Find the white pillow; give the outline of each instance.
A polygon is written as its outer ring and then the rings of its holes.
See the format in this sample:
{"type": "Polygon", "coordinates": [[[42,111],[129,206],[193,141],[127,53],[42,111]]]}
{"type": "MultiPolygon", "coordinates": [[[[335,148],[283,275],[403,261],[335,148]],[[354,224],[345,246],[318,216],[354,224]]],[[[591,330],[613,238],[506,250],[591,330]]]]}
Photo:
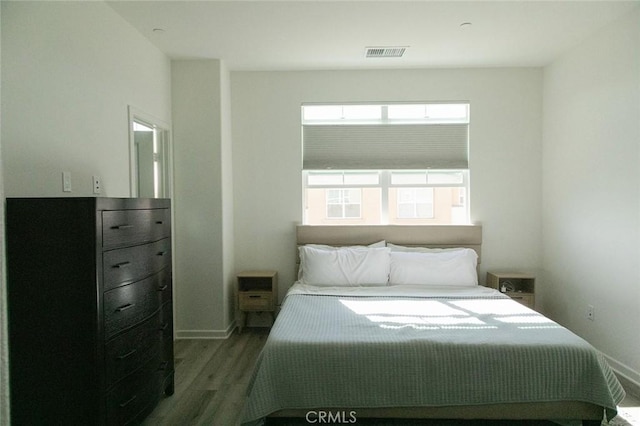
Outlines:
{"type": "Polygon", "coordinates": [[[391,285],[404,284],[413,284],[447,286],[478,286],[477,265],[477,253],[471,249],[459,249],[461,250],[438,252],[391,252],[390,277],[389,281],[391,285]]]}
{"type": "MultiPolygon", "coordinates": [[[[309,247],[324,250],[334,250],[348,248],[382,248],[386,247],[386,242],[387,241],[384,240],[371,244],[367,246],[360,245],[352,246],[335,246],[316,244],[307,244],[303,247],[309,247]]],[[[302,268],[303,260],[303,252],[299,250],[300,256],[300,266],[298,269],[298,280],[302,280],[302,276],[303,272],[302,268]]]]}
{"type": "Polygon", "coordinates": [[[372,285],[387,285],[389,276],[390,264],[389,249],[385,247],[377,248],[360,248],[348,247],[329,250],[306,246],[301,246],[299,250],[301,263],[300,268],[300,281],[307,284],[316,285],[345,286],[372,285]]]}

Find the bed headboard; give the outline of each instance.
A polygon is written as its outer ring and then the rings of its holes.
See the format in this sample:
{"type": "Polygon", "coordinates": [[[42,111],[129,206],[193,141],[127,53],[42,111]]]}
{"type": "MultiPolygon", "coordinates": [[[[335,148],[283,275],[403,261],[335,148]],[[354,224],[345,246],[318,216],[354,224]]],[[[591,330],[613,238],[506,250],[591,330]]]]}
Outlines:
{"type": "Polygon", "coordinates": [[[398,245],[428,247],[434,248],[463,247],[474,249],[478,254],[480,262],[482,238],[482,227],[478,225],[429,225],[421,226],[387,225],[351,226],[335,225],[331,226],[317,225],[299,225],[296,229],[296,240],[298,246],[306,244],[323,244],[336,246],[355,245],[367,245],[383,240],[398,245]]]}

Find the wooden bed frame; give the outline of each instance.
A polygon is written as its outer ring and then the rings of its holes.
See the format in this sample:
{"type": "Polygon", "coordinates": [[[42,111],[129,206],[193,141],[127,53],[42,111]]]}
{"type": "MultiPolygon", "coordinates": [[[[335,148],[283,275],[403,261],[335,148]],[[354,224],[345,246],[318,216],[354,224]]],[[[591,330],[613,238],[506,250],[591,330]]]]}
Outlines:
{"type": "MultiPolygon", "coordinates": [[[[417,407],[387,408],[329,407],[309,407],[308,409],[282,410],[273,413],[268,417],[288,417],[303,418],[311,410],[322,410],[330,412],[343,412],[356,411],[358,418],[434,419],[491,419],[520,420],[581,419],[584,425],[600,425],[604,415],[604,408],[594,404],[577,401],[565,401],[561,402],[492,404],[468,406],[417,407]]],[[[399,245],[440,248],[453,247],[465,247],[475,249],[480,258],[482,239],[482,227],[477,225],[413,226],[296,226],[297,245],[312,244],[324,244],[336,246],[355,245],[368,245],[382,240],[399,245]]]]}

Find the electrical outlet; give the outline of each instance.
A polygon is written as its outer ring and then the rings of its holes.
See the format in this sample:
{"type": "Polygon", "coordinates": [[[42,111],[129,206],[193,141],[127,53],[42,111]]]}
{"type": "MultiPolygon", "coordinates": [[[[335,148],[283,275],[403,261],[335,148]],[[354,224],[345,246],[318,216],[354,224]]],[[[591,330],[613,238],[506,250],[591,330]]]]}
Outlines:
{"type": "Polygon", "coordinates": [[[102,184],[101,177],[93,175],[95,176],[92,177],[93,187],[93,193],[96,194],[100,194],[102,191],[102,184]]]}
{"type": "Polygon", "coordinates": [[[595,317],[594,306],[592,305],[588,305],[586,311],[586,318],[589,320],[594,321],[595,317]]]}
{"type": "Polygon", "coordinates": [[[63,192],[72,192],[71,173],[69,172],[63,172],[62,174],[63,192]]]}

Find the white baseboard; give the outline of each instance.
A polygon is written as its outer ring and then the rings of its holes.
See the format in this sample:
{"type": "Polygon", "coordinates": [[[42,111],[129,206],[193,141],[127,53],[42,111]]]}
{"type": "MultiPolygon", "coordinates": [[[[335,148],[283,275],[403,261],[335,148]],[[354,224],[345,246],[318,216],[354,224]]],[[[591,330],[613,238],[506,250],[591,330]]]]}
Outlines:
{"type": "Polygon", "coordinates": [[[634,370],[630,367],[620,362],[605,354],[603,354],[609,364],[619,378],[623,386],[628,393],[640,398],[640,373],[634,370]]]}
{"type": "Polygon", "coordinates": [[[236,327],[235,319],[227,328],[226,330],[176,330],[175,333],[176,339],[226,339],[232,334],[236,327]]]}

